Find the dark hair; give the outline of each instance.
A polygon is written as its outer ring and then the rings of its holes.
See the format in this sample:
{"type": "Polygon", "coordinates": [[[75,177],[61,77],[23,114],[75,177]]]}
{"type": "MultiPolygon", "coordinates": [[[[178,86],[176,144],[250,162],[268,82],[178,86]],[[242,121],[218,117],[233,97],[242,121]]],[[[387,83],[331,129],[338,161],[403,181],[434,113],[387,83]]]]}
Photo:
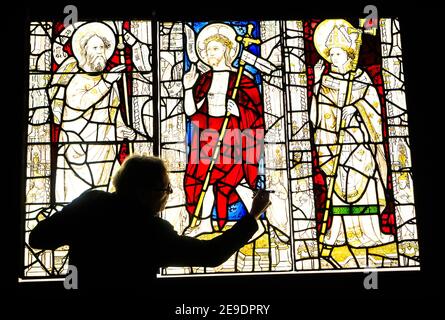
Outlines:
{"type": "Polygon", "coordinates": [[[159,187],[164,177],[167,173],[167,170],[164,161],[160,158],[148,156],[132,155],[126,159],[122,166],[118,171],[113,178],[113,184],[118,194],[128,195],[137,190],[149,188],[151,186],[159,187]]]}

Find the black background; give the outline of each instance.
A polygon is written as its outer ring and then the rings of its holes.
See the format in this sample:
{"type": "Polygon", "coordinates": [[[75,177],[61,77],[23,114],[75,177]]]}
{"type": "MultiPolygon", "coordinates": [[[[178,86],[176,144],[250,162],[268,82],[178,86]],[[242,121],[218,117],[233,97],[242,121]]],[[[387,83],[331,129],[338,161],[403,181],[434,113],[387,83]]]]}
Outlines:
{"type": "MultiPolygon", "coordinates": [[[[120,308],[135,313],[135,305],[143,307],[143,318],[166,319],[173,317],[176,305],[210,305],[217,306],[221,303],[242,304],[271,304],[271,315],[298,314],[302,312],[314,313],[320,316],[347,312],[352,306],[363,306],[364,310],[390,315],[398,309],[415,310],[422,305],[422,298],[429,298],[441,289],[438,269],[440,250],[436,251],[435,241],[440,239],[442,209],[440,203],[443,196],[439,196],[441,175],[439,151],[443,136],[435,125],[439,119],[444,103],[439,101],[435,85],[437,75],[444,72],[443,51],[437,43],[442,42],[441,29],[435,27],[434,13],[438,8],[425,3],[362,3],[347,4],[293,1],[283,2],[271,1],[269,7],[253,1],[195,3],[186,1],[177,7],[170,3],[155,2],[79,3],[74,2],[61,3],[12,3],[13,7],[5,11],[7,27],[2,36],[2,67],[6,69],[6,86],[2,91],[2,121],[7,124],[2,131],[2,167],[6,177],[2,203],[8,204],[2,209],[1,234],[4,251],[1,258],[2,267],[6,267],[0,287],[6,294],[6,299],[13,299],[25,307],[25,301],[39,301],[42,313],[46,304],[73,306],[78,302],[90,301],[90,305],[102,311],[120,308]],[[366,4],[376,4],[380,17],[398,17],[400,20],[413,170],[415,198],[420,244],[421,272],[381,272],[378,276],[378,290],[365,290],[363,286],[364,273],[307,274],[262,276],[207,277],[187,279],[162,279],[152,288],[142,288],[133,292],[105,292],[88,296],[63,289],[62,283],[17,283],[20,268],[21,240],[20,206],[24,198],[24,176],[25,151],[23,145],[26,129],[25,119],[29,36],[27,32],[29,20],[64,20],[63,8],[68,4],[77,5],[80,20],[122,19],[194,20],[257,19],[350,18],[366,17],[362,10],[366,4]],[[381,299],[378,303],[369,303],[369,299],[381,299]],[[335,307],[327,305],[335,301],[335,307]],[[404,303],[396,302],[403,298],[404,303]],[[154,312],[161,314],[153,317],[154,312]]],[[[275,318],[258,316],[257,319],[275,318]]],[[[27,309],[35,312],[40,309],[27,309]]]]}

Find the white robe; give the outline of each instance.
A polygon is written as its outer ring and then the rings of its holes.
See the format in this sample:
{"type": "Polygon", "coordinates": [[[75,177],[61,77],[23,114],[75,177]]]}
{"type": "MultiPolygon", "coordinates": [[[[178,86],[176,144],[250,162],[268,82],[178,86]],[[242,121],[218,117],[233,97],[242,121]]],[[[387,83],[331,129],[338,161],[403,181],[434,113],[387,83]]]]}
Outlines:
{"type": "Polygon", "coordinates": [[[332,207],[337,214],[333,214],[332,226],[328,231],[324,240],[327,245],[342,245],[347,242],[354,247],[369,247],[379,245],[393,241],[393,236],[380,233],[379,214],[384,210],[386,203],[385,195],[387,167],[383,146],[381,108],[378,94],[369,77],[363,70],[358,69],[353,82],[350,103],[356,107],[357,111],[345,128],[343,141],[340,148],[338,144],[342,115],[342,108],[346,105],[348,81],[349,74],[344,75],[332,72],[322,77],[321,82],[315,86],[316,99],[313,99],[311,110],[311,120],[315,128],[315,135],[314,139],[318,155],[319,164],[326,176],[328,186],[334,182],[334,191],[332,197],[332,207]],[[372,206],[374,212],[365,212],[353,214],[339,214],[343,209],[350,213],[351,208],[357,209],[372,206]],[[334,160],[340,154],[336,173],[334,166],[334,160]]]}
{"type": "Polygon", "coordinates": [[[65,91],[65,99],[60,121],[61,130],[59,140],[57,163],[56,188],[56,202],[70,202],[84,191],[91,188],[103,190],[108,190],[111,176],[116,160],[117,147],[116,140],[116,127],[124,125],[119,110],[118,112],[119,101],[118,90],[115,82],[110,88],[102,79],[101,75],[93,75],[81,73],[74,75],[70,80],[65,91]]]}

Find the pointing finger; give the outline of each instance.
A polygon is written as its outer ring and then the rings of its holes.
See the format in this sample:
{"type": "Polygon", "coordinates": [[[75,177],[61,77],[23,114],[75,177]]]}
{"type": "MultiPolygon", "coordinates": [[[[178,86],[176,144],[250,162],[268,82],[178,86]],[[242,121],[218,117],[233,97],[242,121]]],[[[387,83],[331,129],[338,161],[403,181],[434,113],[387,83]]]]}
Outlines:
{"type": "Polygon", "coordinates": [[[196,67],[195,64],[191,64],[190,71],[188,72],[194,73],[196,71],[196,67]]]}

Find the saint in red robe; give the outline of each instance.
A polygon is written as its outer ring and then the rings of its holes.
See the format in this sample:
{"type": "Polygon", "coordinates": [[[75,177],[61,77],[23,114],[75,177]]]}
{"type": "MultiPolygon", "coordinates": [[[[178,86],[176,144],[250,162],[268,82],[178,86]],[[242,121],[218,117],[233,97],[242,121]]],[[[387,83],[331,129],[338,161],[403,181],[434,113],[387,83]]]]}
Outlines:
{"type": "MultiPolygon", "coordinates": [[[[239,201],[240,198],[236,191],[237,185],[245,178],[251,189],[257,189],[258,165],[259,156],[262,152],[264,133],[264,125],[263,106],[259,90],[254,81],[244,74],[240,82],[237,95],[234,100],[239,108],[239,117],[231,115],[228,123],[226,137],[233,132],[241,132],[243,135],[235,134],[229,139],[224,139],[221,146],[219,158],[213,168],[210,178],[210,186],[207,192],[214,192],[218,226],[221,230],[227,221],[228,211],[228,206],[239,201]]],[[[186,209],[192,218],[197,205],[210,164],[209,158],[211,158],[217,140],[215,136],[207,141],[200,141],[202,130],[211,129],[220,133],[225,117],[216,117],[208,115],[208,103],[207,96],[212,82],[213,70],[200,76],[194,88],[194,99],[196,104],[205,99],[202,105],[195,114],[190,116],[191,125],[190,146],[189,155],[184,182],[184,188],[186,195],[186,209]],[[205,150],[207,158],[203,159],[201,150],[205,150]]],[[[236,82],[237,73],[230,71],[227,98],[230,99],[236,82]]]]}

